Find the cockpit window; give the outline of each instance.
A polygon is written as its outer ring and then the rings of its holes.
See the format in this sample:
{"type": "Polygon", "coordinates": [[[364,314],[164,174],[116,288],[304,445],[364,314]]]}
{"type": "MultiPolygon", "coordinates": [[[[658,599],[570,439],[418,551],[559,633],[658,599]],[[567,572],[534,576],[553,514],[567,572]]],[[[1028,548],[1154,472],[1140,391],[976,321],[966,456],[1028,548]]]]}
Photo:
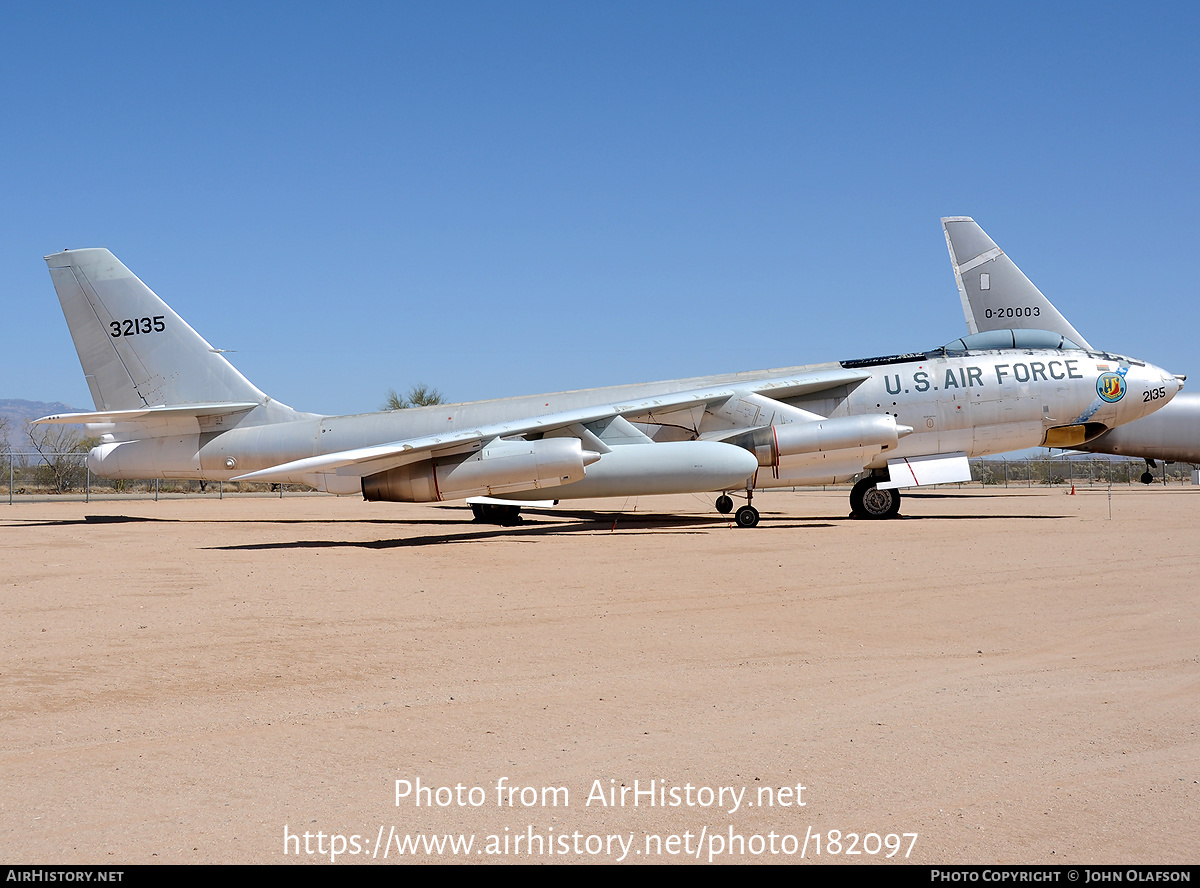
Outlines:
{"type": "Polygon", "coordinates": [[[982,332],[955,340],[936,351],[943,351],[947,354],[957,354],[969,351],[1021,348],[1048,349],[1081,349],[1078,345],[1060,334],[1049,331],[1030,329],[1006,329],[982,332]]]}
{"type": "Polygon", "coordinates": [[[844,368],[860,368],[925,360],[935,357],[960,355],[969,352],[1002,349],[1037,349],[1082,350],[1080,346],[1060,334],[1036,329],[1007,329],[982,332],[967,336],[930,351],[851,360],[844,360],[839,362],[844,368]]]}

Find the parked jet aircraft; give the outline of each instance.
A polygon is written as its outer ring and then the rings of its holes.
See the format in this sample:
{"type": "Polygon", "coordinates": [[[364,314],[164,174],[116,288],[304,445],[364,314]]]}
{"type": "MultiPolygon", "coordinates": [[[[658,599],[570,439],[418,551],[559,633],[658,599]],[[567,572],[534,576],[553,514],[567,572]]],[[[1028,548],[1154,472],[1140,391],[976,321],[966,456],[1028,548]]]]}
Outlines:
{"type": "MultiPolygon", "coordinates": [[[[1086,348],[1091,347],[971,217],[946,217],[942,221],[968,328],[971,334],[1011,328],[1034,328],[1058,332],[1086,348]]],[[[1153,467],[1154,460],[1200,463],[1200,393],[1182,393],[1162,409],[1145,418],[1109,430],[1073,446],[1084,451],[1142,457],[1153,467]]],[[[1148,482],[1153,478],[1147,473],[1142,479],[1148,482]]]]}
{"type": "Polygon", "coordinates": [[[731,492],[748,500],[734,515],[738,526],[755,527],[760,517],[751,500],[755,489],[857,480],[850,497],[854,514],[872,519],[898,514],[901,487],[969,479],[968,457],[1046,444],[1071,447],[1155,411],[1182,387],[1177,377],[1145,362],[1077,345],[1059,333],[1021,330],[965,337],[940,348],[885,357],[350,416],[323,416],[295,411],[263,394],[107,250],[85,248],[46,257],[97,411],[46,417],[38,422],[86,423],[102,442],[89,453],[89,468],[101,477],[198,479],[303,483],[334,494],[359,493],[373,501],[429,502],[483,496],[497,499],[475,505],[477,518],[512,520],[521,501],[719,491],[718,511],[732,511],[731,492]]]}

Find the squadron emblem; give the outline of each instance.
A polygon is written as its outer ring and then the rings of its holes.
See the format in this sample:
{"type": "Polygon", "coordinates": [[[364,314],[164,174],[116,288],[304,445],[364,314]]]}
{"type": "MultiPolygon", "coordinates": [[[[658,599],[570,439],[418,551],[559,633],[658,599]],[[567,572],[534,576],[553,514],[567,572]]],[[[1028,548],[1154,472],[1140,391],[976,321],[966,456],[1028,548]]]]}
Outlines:
{"type": "Polygon", "coordinates": [[[1100,375],[1097,381],[1096,387],[1098,396],[1105,401],[1111,403],[1119,401],[1126,392],[1126,384],[1124,378],[1117,373],[1108,372],[1100,375]]]}

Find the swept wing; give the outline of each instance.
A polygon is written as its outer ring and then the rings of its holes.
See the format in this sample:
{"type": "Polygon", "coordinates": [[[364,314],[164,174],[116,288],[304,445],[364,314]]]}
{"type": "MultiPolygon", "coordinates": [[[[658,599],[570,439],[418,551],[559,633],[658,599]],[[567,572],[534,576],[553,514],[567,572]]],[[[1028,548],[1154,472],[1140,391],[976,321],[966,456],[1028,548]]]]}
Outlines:
{"type": "Polygon", "coordinates": [[[632,401],[571,410],[497,423],[447,434],[428,436],[330,453],[292,461],[235,477],[237,481],[282,482],[310,474],[335,474],[360,477],[378,473],[432,456],[466,452],[494,439],[542,435],[615,417],[631,418],[720,403],[745,393],[766,394],[775,399],[814,393],[843,385],[860,383],[870,375],[862,370],[827,369],[802,375],[760,380],[736,387],[706,388],[632,401]]]}

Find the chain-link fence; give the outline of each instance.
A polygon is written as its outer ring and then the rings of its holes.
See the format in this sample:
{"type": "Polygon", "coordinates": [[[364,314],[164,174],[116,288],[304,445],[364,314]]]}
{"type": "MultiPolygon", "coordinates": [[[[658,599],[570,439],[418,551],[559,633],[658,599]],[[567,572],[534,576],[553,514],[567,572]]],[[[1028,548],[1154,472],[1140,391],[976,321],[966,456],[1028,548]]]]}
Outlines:
{"type": "MultiPolygon", "coordinates": [[[[246,493],[261,494],[309,493],[313,489],[303,485],[287,485],[235,482],[209,482],[190,480],[108,480],[93,475],[87,467],[87,454],[79,452],[60,453],[31,451],[0,453],[0,502],[12,503],[18,497],[59,497],[89,501],[94,497],[158,498],[162,496],[200,496],[219,497],[246,493]]],[[[983,458],[971,460],[972,482],[959,482],[954,486],[1007,487],[1140,485],[1144,483],[1175,485],[1194,483],[1193,467],[1188,464],[1158,462],[1153,470],[1149,470],[1144,460],[1114,457],[1086,457],[1059,454],[1018,458],[983,458]]]]}
{"type": "Polygon", "coordinates": [[[1152,471],[1143,459],[1108,457],[1088,457],[1061,455],[1029,456],[1021,459],[987,458],[971,460],[972,481],[983,486],[1024,487],[1061,485],[1081,487],[1154,483],[1165,484],[1193,484],[1193,468],[1190,464],[1158,462],[1152,471]]]}

